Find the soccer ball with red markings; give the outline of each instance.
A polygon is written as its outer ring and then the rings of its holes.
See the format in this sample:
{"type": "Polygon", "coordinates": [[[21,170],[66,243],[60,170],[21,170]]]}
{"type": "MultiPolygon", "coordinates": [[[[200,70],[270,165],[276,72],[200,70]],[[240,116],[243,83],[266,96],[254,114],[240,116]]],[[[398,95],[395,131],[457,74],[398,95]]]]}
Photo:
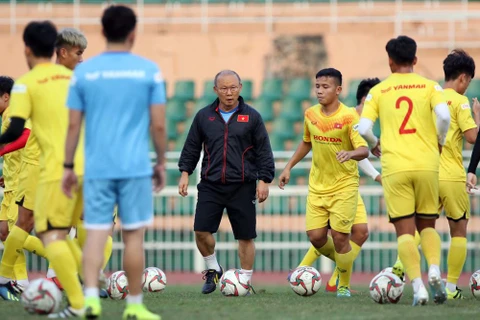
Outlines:
{"type": "Polygon", "coordinates": [[[382,272],[374,277],[370,283],[369,287],[370,291],[370,295],[372,299],[376,302],[380,304],[389,304],[387,303],[395,304],[399,302],[402,296],[404,287],[404,283],[399,277],[392,273],[386,272],[382,272]]]}
{"type": "Polygon", "coordinates": [[[296,268],[291,274],[289,280],[290,285],[293,291],[297,294],[303,296],[309,296],[313,295],[320,289],[322,280],[320,273],[314,268],[305,266],[296,268]]]}
{"type": "Polygon", "coordinates": [[[475,271],[470,278],[469,283],[472,294],[476,299],[480,299],[480,270],[475,271]]]}
{"type": "Polygon", "coordinates": [[[57,312],[59,308],[62,301],[62,294],[61,292],[54,283],[44,278],[40,278],[42,279],[37,279],[31,282],[25,291],[21,294],[21,301],[24,307],[29,313],[36,314],[43,314],[43,315],[57,312]]]}
{"type": "Polygon", "coordinates": [[[225,296],[245,296],[249,294],[251,289],[251,285],[247,275],[243,273],[240,269],[231,269],[226,271],[223,275],[220,280],[220,292],[225,296]]]}
{"type": "Polygon", "coordinates": [[[109,277],[108,282],[107,291],[111,299],[116,300],[121,300],[125,299],[129,292],[128,285],[128,280],[125,271],[116,271],[109,277]]]}
{"type": "Polygon", "coordinates": [[[144,270],[142,281],[143,292],[162,292],[165,288],[167,283],[167,279],[165,273],[161,269],[154,267],[149,267],[144,270]]]}

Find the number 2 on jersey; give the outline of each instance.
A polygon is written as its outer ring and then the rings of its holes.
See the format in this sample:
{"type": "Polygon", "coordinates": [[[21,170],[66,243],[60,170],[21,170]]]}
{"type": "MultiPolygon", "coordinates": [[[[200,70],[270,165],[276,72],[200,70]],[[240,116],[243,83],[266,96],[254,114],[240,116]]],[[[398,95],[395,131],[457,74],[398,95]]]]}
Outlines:
{"type": "Polygon", "coordinates": [[[402,134],[411,134],[416,133],[416,129],[414,128],[406,129],[407,124],[409,120],[413,110],[413,102],[409,97],[405,96],[402,96],[397,99],[396,104],[396,109],[400,109],[402,102],[406,102],[408,109],[404,119],[399,129],[399,133],[402,134]]]}

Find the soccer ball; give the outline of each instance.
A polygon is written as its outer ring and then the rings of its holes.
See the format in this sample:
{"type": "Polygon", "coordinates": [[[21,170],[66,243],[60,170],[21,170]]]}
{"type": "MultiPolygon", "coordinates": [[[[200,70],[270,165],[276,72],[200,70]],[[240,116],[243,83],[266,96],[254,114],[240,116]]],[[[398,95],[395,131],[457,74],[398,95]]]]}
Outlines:
{"type": "Polygon", "coordinates": [[[480,299],[480,270],[475,271],[470,278],[469,283],[472,294],[475,298],[480,299]]]}
{"type": "Polygon", "coordinates": [[[374,277],[370,283],[369,287],[370,291],[370,295],[372,299],[376,302],[380,304],[385,304],[390,303],[395,304],[399,302],[402,295],[403,294],[404,284],[399,277],[392,273],[382,272],[374,277]]]}
{"type": "Polygon", "coordinates": [[[231,269],[226,271],[223,275],[220,280],[220,292],[225,296],[245,296],[249,294],[251,287],[250,282],[245,274],[239,269],[231,269]]]}
{"type": "Polygon", "coordinates": [[[52,313],[57,312],[59,308],[62,301],[62,294],[55,284],[47,279],[43,278],[41,279],[37,279],[31,282],[25,291],[21,294],[21,301],[24,307],[29,313],[36,314],[43,314],[43,315],[52,313]]]}
{"type": "Polygon", "coordinates": [[[165,288],[167,283],[167,279],[165,273],[161,269],[154,267],[149,267],[144,270],[142,281],[143,291],[146,292],[162,292],[165,288]]]}
{"type": "Polygon", "coordinates": [[[322,280],[320,273],[316,269],[312,267],[305,266],[303,267],[299,267],[294,270],[290,276],[289,280],[290,286],[295,293],[302,296],[310,296],[316,293],[320,289],[322,280]]]}
{"type": "Polygon", "coordinates": [[[116,300],[120,300],[125,299],[129,292],[128,289],[128,279],[127,279],[125,271],[118,271],[114,273],[109,277],[108,282],[107,291],[111,299],[116,300]]]}

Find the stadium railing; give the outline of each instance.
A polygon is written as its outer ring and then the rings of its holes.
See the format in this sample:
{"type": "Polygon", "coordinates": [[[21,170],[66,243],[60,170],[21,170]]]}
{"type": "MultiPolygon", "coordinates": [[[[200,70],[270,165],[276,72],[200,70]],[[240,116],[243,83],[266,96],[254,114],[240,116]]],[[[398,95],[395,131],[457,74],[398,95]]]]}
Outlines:
{"type": "MultiPolygon", "coordinates": [[[[287,272],[299,263],[309,246],[304,224],[305,206],[308,189],[307,185],[287,186],[283,192],[273,183],[270,189],[270,195],[266,202],[258,205],[258,237],[256,241],[257,255],[254,268],[259,271],[276,272],[287,272]]],[[[154,204],[155,216],[154,224],[147,230],[145,237],[146,265],[157,266],[168,272],[201,272],[204,268],[204,262],[196,248],[193,230],[193,220],[197,194],[194,184],[189,189],[189,194],[186,198],[179,197],[177,186],[173,183],[155,196],[154,204]]],[[[375,272],[393,264],[396,260],[397,246],[393,226],[389,224],[381,186],[363,186],[360,189],[369,217],[370,236],[354,265],[354,272],[375,272]]],[[[480,193],[471,197],[472,216],[469,224],[467,261],[464,270],[466,272],[475,271],[480,263],[480,193]]],[[[226,268],[239,267],[235,241],[226,214],[219,231],[216,235],[218,260],[226,268]]],[[[114,235],[114,251],[107,267],[108,271],[122,270],[122,249],[121,236],[118,225],[114,235]]],[[[437,224],[443,240],[442,255],[442,270],[446,270],[447,252],[449,244],[448,223],[443,216],[437,224]]],[[[46,271],[47,262],[41,258],[28,254],[28,269],[34,271],[46,271]]],[[[331,273],[333,265],[329,260],[323,257],[313,265],[324,274],[331,273]]],[[[293,152],[275,152],[276,166],[280,171],[293,152]]],[[[167,168],[177,169],[178,153],[169,153],[167,168]]],[[[311,163],[307,160],[299,163],[295,169],[308,169],[311,163]]],[[[191,177],[195,182],[199,180],[198,171],[197,175],[191,177]]],[[[375,166],[379,166],[378,161],[374,161],[375,166]]],[[[4,249],[0,244],[0,253],[4,249]]]]}

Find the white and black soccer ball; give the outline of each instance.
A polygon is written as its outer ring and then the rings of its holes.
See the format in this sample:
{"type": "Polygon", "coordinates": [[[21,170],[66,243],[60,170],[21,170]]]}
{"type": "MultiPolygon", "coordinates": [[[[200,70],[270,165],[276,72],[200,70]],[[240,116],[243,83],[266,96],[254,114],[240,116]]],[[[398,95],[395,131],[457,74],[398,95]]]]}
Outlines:
{"type": "Polygon", "coordinates": [[[480,270],[476,270],[471,276],[469,282],[470,289],[472,293],[472,294],[476,299],[480,299],[480,270]]]}
{"type": "Polygon", "coordinates": [[[220,292],[225,296],[245,296],[249,294],[251,289],[251,285],[249,280],[246,274],[239,269],[232,269],[225,271],[219,282],[220,284],[220,292]]]}
{"type": "Polygon", "coordinates": [[[144,270],[142,281],[142,288],[144,292],[162,292],[166,287],[167,283],[167,279],[165,273],[161,269],[154,267],[149,267],[144,270]]]}
{"type": "Polygon", "coordinates": [[[403,294],[404,284],[402,280],[399,277],[392,273],[386,272],[381,272],[373,278],[369,285],[370,295],[372,299],[376,302],[380,304],[389,304],[387,303],[395,304],[399,302],[403,294]]]}
{"type": "Polygon", "coordinates": [[[31,282],[27,288],[23,292],[21,296],[21,302],[26,310],[30,313],[35,314],[39,314],[43,315],[57,312],[59,308],[62,301],[62,293],[54,283],[45,278],[40,278],[42,279],[37,279],[31,282]]]}
{"type": "Polygon", "coordinates": [[[321,288],[322,278],[319,272],[313,267],[306,266],[302,266],[295,269],[291,274],[289,280],[290,286],[295,293],[302,296],[310,296],[315,294],[321,288]]]}
{"type": "Polygon", "coordinates": [[[116,300],[121,300],[125,299],[129,292],[128,285],[128,280],[125,271],[117,271],[110,276],[108,280],[107,292],[111,299],[116,300]]]}

